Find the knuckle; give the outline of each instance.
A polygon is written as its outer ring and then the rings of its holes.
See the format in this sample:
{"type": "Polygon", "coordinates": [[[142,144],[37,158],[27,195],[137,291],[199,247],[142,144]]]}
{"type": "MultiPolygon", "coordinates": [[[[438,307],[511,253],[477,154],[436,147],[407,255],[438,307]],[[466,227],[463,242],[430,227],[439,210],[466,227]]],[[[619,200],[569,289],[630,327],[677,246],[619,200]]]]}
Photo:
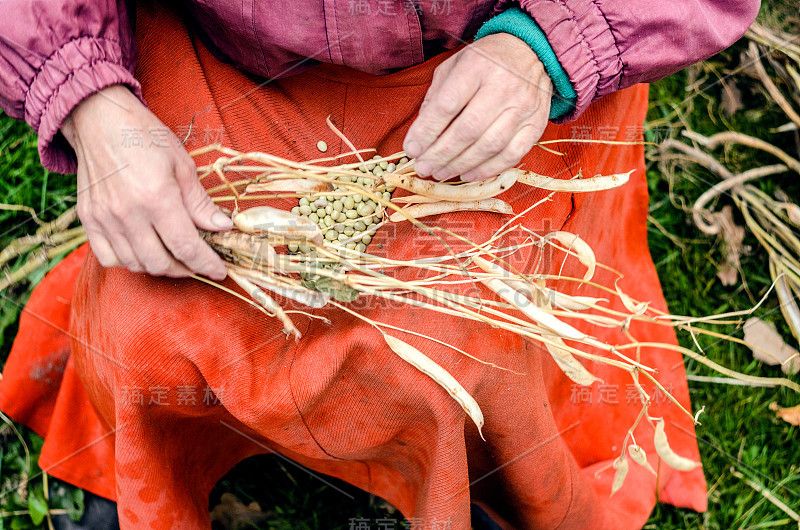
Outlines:
{"type": "Polygon", "coordinates": [[[134,273],[137,273],[142,272],[142,268],[140,264],[136,261],[130,259],[123,262],[124,267],[130,271],[134,273]]]}
{"type": "Polygon", "coordinates": [[[488,155],[494,155],[504,150],[507,145],[507,139],[500,134],[492,133],[484,136],[482,144],[482,152],[488,155]]]}
{"type": "Polygon", "coordinates": [[[96,203],[92,208],[88,218],[93,221],[92,225],[105,228],[109,227],[115,224],[113,215],[110,209],[104,203],[96,203]]]}
{"type": "Polygon", "coordinates": [[[487,108],[479,109],[481,110],[475,109],[475,105],[471,105],[466,108],[459,117],[459,120],[469,125],[468,129],[472,131],[476,129],[476,125],[487,121],[486,112],[487,108]]]}
{"type": "Polygon", "coordinates": [[[435,111],[442,114],[449,115],[457,113],[459,109],[459,100],[458,95],[451,90],[450,90],[440,92],[434,100],[432,106],[435,111]]]}
{"type": "Polygon", "coordinates": [[[511,106],[506,109],[504,113],[511,117],[512,122],[519,123],[523,122],[535,112],[538,106],[538,102],[530,105],[524,104],[511,106]]]}
{"type": "Polygon", "coordinates": [[[89,224],[93,221],[92,214],[89,202],[79,197],[77,205],[77,210],[78,216],[84,226],[85,225],[89,224]]]}
{"type": "Polygon", "coordinates": [[[155,178],[153,179],[149,179],[141,183],[138,190],[137,199],[141,204],[153,204],[158,202],[158,199],[162,198],[169,193],[170,188],[164,178],[155,178]]]}
{"type": "Polygon", "coordinates": [[[471,144],[480,138],[480,130],[474,124],[478,123],[479,119],[472,116],[465,116],[465,120],[467,124],[457,127],[453,127],[453,135],[455,142],[460,145],[471,144]]]}
{"type": "Polygon", "coordinates": [[[148,273],[155,276],[160,276],[165,274],[170,268],[171,264],[169,259],[165,257],[158,257],[156,258],[152,258],[147,261],[145,265],[145,268],[148,273]]]}
{"type": "Polygon", "coordinates": [[[170,250],[174,257],[180,261],[185,262],[194,259],[198,254],[196,241],[182,238],[173,242],[170,247],[170,250]]]}
{"type": "Polygon", "coordinates": [[[459,153],[458,144],[461,142],[456,138],[451,138],[450,141],[444,142],[438,142],[420,160],[430,163],[435,166],[443,164],[453,155],[459,153]]]}
{"type": "Polygon", "coordinates": [[[106,219],[112,219],[124,225],[130,222],[133,212],[133,208],[124,201],[118,201],[108,207],[105,212],[106,219]]]}
{"type": "Polygon", "coordinates": [[[447,63],[445,63],[447,62],[443,63],[435,69],[433,74],[432,79],[435,82],[441,81],[442,79],[445,75],[445,71],[446,69],[444,68],[447,63]]]}

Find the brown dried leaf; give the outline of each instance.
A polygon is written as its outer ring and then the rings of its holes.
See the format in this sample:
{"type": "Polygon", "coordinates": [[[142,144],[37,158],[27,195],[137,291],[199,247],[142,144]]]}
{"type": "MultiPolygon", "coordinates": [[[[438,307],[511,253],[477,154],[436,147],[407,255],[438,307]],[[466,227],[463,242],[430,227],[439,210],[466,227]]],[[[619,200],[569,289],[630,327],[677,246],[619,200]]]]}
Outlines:
{"type": "Polygon", "coordinates": [[[770,410],[775,411],[777,417],[793,425],[800,426],[800,405],[786,408],[781,407],[776,403],[774,402],[769,405],[770,410]]]}
{"type": "Polygon", "coordinates": [[[712,216],[711,224],[717,225],[720,229],[720,234],[723,244],[723,250],[725,257],[725,262],[719,269],[717,275],[724,286],[731,286],[737,284],[738,272],[740,269],[740,257],[742,253],[745,233],[744,227],[737,225],[733,218],[731,205],[727,205],[719,212],[715,212],[712,216]]]}
{"type": "Polygon", "coordinates": [[[752,317],[744,323],[744,340],[750,344],[757,346],[758,349],[752,349],[754,358],[769,365],[780,365],[783,372],[787,374],[796,374],[800,369],[800,353],[785,343],[781,336],[771,325],[756,317],[752,317]]]}
{"type": "Polygon", "coordinates": [[[732,116],[738,111],[745,107],[744,106],[741,99],[742,95],[735,82],[729,81],[725,81],[722,83],[723,87],[721,100],[721,105],[723,110],[728,117],[732,116]]]}
{"type": "Polygon", "coordinates": [[[224,493],[221,498],[220,504],[214,507],[210,514],[211,522],[217,522],[226,530],[237,530],[244,528],[252,527],[272,514],[268,513],[264,513],[255,501],[246,506],[234,495],[230,493],[224,493]]]}

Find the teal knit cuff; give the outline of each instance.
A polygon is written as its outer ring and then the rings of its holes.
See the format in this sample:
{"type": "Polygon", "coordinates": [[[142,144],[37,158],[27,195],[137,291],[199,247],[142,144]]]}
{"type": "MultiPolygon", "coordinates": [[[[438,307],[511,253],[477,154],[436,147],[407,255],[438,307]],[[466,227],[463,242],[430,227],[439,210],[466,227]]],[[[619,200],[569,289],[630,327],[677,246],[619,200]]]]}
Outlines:
{"type": "Polygon", "coordinates": [[[503,33],[508,33],[526,42],[539,57],[552,81],[554,88],[554,93],[552,97],[549,119],[553,120],[564,116],[571,112],[575,107],[577,96],[567,74],[559,62],[544,33],[531,16],[518,7],[512,7],[492,18],[481,27],[476,36],[475,41],[490,34],[503,33]]]}

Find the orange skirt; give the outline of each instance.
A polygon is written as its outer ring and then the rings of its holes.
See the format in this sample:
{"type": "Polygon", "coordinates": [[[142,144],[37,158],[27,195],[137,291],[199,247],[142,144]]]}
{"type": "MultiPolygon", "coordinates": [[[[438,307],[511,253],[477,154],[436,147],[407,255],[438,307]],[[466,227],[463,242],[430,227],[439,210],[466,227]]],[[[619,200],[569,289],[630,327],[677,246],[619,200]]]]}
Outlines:
{"type": "MultiPolygon", "coordinates": [[[[337,477],[386,499],[406,516],[430,529],[447,520],[453,529],[470,528],[470,501],[481,504],[498,522],[512,528],[639,528],[647,519],[657,499],[701,511],[707,508],[702,468],[683,474],[657,463],[650,426],[639,426],[636,439],[661,475],[657,477],[633,465],[622,489],[609,499],[613,470],[608,468],[641,407],[627,374],[603,364],[585,363],[604,383],[585,388],[570,383],[540,346],[497,329],[422,309],[357,300],[352,305],[370,319],[421,332],[518,373],[494,369],[417,335],[400,335],[450,371],[478,401],[486,418],[484,443],[459,406],[438,385],[392,354],[374,328],[338,309],[312,310],[332,323],[296,314],[294,320],[304,337],[298,342],[286,340],[277,323],[232,296],[190,279],[176,280],[102,268],[85,246],[64,260],[36,288],[22,316],[19,332],[0,384],[0,408],[46,438],[39,464],[52,475],[118,502],[122,528],[209,528],[208,495],[215,483],[241,459],[274,450],[320,473],[337,477]]],[[[192,148],[216,141],[243,151],[258,150],[297,160],[318,158],[317,140],[325,140],[333,153],[348,151],[324,124],[328,115],[358,147],[376,147],[381,154],[397,152],[443,55],[396,74],[375,77],[328,64],[266,85],[213,57],[174,11],[154,2],[139,5],[136,32],[140,58],[136,74],[150,108],[192,148]]],[[[522,167],[559,178],[637,169],[630,183],[616,190],[582,195],[559,194],[521,219],[534,231],[566,230],[580,235],[594,248],[598,260],[625,275],[619,285],[631,296],[666,310],[646,238],[647,193],[642,146],[562,144],[565,157],[535,149],[524,159],[522,167]]],[[[576,132],[617,140],[639,139],[647,106],[647,86],[637,86],[598,100],[576,123],[548,126],[543,139],[572,138],[576,132]]],[[[400,260],[430,253],[442,243],[405,222],[381,229],[369,249],[400,260]]],[[[655,401],[650,414],[665,417],[671,445],[679,454],[699,460],[692,421],[645,383],[655,401]]],[[[690,405],[682,358],[671,350],[642,349],[642,362],[659,370],[660,380],[687,409],[690,405]]],[[[507,220],[503,216],[465,212],[435,218],[432,223],[483,242],[507,220]]],[[[561,254],[539,256],[533,251],[513,256],[513,265],[528,272],[541,260],[546,270],[581,277],[583,266],[561,254]]],[[[547,195],[543,191],[517,185],[502,196],[519,212],[547,195]]],[[[631,331],[640,341],[676,343],[672,329],[634,322],[631,331]]],[[[607,342],[626,342],[620,330],[579,324],[580,329],[607,342]]],[[[563,292],[603,296],[588,286],[558,285],[563,292]]],[[[612,286],[615,274],[599,269],[594,281],[612,286]]],[[[466,247],[455,239],[447,242],[456,253],[466,247]]]]}

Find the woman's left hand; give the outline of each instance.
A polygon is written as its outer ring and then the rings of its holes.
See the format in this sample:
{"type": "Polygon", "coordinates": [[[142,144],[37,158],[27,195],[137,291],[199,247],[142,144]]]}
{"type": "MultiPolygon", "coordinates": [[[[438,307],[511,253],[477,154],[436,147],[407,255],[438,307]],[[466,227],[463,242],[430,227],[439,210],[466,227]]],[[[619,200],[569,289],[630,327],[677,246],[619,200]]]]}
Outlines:
{"type": "Polygon", "coordinates": [[[553,85],[536,53],[524,41],[510,34],[500,33],[487,36],[469,45],[441,64],[435,71],[432,83],[422,104],[419,114],[406,135],[404,148],[408,156],[416,158],[416,172],[423,177],[431,175],[438,180],[444,180],[459,175],[466,181],[480,180],[494,176],[518,163],[540,137],[547,124],[553,85]]]}

